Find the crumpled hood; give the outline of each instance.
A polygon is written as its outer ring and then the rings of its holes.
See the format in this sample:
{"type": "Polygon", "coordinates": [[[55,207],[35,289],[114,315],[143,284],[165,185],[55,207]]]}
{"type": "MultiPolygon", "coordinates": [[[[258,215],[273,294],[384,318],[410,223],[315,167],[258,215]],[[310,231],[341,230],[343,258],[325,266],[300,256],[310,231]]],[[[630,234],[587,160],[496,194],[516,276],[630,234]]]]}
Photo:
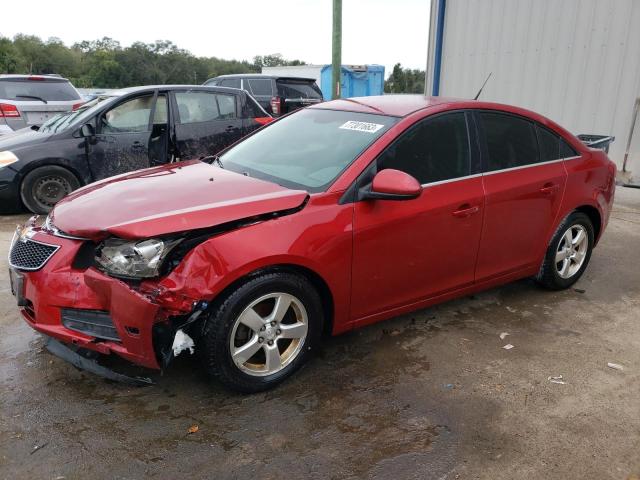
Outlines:
{"type": "Polygon", "coordinates": [[[287,189],[276,184],[218,168],[200,161],[195,160],[151,168],[113,177],[84,187],[70,194],[56,205],[51,215],[55,227],[69,235],[89,238],[97,240],[111,235],[128,239],[147,238],[175,232],[211,227],[233,221],[258,215],[300,207],[308,196],[308,192],[287,189]]]}

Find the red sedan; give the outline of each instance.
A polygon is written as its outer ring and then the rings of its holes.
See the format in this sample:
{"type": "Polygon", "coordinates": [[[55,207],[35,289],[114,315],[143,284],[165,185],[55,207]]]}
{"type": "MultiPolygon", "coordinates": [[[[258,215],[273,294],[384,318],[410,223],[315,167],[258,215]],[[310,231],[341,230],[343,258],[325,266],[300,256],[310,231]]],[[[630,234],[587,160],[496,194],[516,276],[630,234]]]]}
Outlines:
{"type": "Polygon", "coordinates": [[[602,151],[590,149],[556,123],[522,108],[484,102],[413,96],[384,96],[326,102],[291,114],[262,129],[207,162],[190,161],[134,172],[89,185],[61,200],[42,226],[28,225],[18,231],[10,253],[11,279],[23,316],[32,327],[54,339],[55,352],[85,368],[87,351],[119,355],[141,366],[160,369],[183,350],[199,351],[206,371],[231,388],[250,393],[272,387],[294,373],[318,347],[323,331],[335,334],[531,275],[549,289],[564,289],[575,283],[585,271],[592,251],[606,227],[614,195],[615,166],[602,151]],[[73,344],[74,352],[61,345],[73,344]]]}

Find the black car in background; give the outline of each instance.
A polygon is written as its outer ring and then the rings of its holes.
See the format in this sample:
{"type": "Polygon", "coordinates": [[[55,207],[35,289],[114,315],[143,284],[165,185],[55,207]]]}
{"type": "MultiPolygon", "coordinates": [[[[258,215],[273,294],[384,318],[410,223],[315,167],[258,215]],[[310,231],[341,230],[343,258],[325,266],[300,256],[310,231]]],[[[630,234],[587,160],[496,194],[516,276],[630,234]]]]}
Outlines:
{"type": "Polygon", "coordinates": [[[303,107],[323,101],[322,93],[313,78],[288,77],[260,74],[234,74],[215,77],[206,81],[203,85],[209,85],[241,89],[250,93],[266,111],[277,117],[303,107]]]}
{"type": "Polygon", "coordinates": [[[64,196],[83,185],[108,177],[134,170],[181,160],[199,158],[215,154],[272,119],[251,96],[242,90],[199,86],[169,86],[165,85],[128,88],[97,97],[78,110],[56,116],[39,127],[26,128],[0,138],[0,211],[7,213],[17,211],[23,206],[35,213],[46,213],[64,196]]]}

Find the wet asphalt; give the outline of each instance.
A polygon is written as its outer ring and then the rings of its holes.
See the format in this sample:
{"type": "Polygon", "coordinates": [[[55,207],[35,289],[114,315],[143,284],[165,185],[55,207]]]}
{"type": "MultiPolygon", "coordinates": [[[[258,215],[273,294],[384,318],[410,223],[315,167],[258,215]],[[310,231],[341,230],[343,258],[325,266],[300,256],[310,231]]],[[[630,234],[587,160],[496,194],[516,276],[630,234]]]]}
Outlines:
{"type": "Polygon", "coordinates": [[[279,479],[478,479],[634,479],[640,476],[640,190],[619,188],[611,221],[586,273],[574,289],[548,293],[526,280],[403,316],[327,340],[320,354],[290,381],[270,392],[248,396],[230,393],[204,377],[196,358],[183,353],[151,387],[134,387],[113,383],[78,370],[44,350],[42,338],[21,320],[9,289],[6,255],[14,226],[27,216],[0,216],[0,479],[152,478],[279,479]],[[609,369],[607,362],[621,364],[624,370],[609,369]],[[565,384],[553,383],[547,378],[561,376],[565,384]]]}

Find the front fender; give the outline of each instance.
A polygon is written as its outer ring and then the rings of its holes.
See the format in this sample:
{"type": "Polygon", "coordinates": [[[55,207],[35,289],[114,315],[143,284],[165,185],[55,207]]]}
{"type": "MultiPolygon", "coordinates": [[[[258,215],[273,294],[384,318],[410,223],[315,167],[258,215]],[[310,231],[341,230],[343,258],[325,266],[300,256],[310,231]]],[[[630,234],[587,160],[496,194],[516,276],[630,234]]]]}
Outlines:
{"type": "Polygon", "coordinates": [[[345,330],[349,322],[352,240],[352,205],[338,205],[339,193],[327,201],[327,197],[311,198],[305,209],[294,214],[239,228],[210,238],[189,251],[173,271],[158,281],[146,281],[140,287],[151,296],[163,307],[181,313],[191,312],[196,302],[203,300],[210,302],[229,286],[256,271],[283,265],[297,266],[309,270],[322,279],[329,289],[334,305],[334,332],[345,330]]]}

